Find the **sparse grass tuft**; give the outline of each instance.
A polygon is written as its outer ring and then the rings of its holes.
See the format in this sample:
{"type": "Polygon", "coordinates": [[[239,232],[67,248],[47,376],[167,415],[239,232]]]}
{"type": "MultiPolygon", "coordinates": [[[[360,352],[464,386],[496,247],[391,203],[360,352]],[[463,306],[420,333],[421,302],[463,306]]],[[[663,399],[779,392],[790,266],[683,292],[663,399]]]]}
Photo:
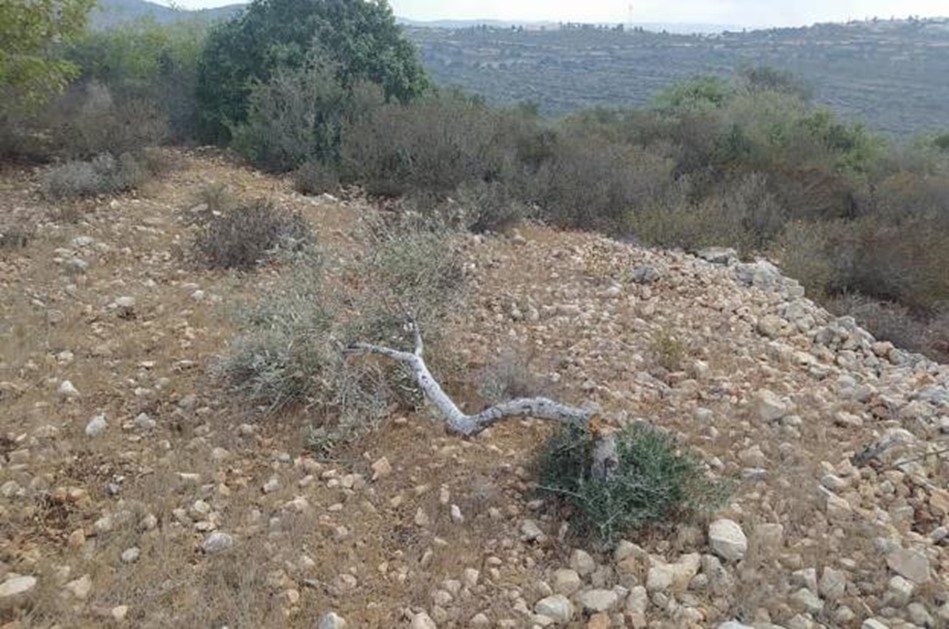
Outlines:
{"type": "Polygon", "coordinates": [[[685,343],[681,341],[666,331],[662,331],[653,338],[652,345],[652,349],[657,365],[669,372],[681,371],[683,363],[688,353],[688,349],[685,343]]]}
{"type": "Polygon", "coordinates": [[[594,443],[589,432],[584,427],[572,426],[558,429],[548,441],[538,463],[540,491],[558,498],[573,509],[572,523],[577,534],[610,543],[620,535],[651,525],[670,524],[687,519],[697,512],[712,510],[724,502],[729,492],[727,484],[710,479],[695,454],[683,449],[671,435],[644,423],[637,423],[615,436],[620,464],[617,476],[610,480],[593,479],[589,473],[594,443]]]}
{"type": "Polygon", "coordinates": [[[210,268],[251,270],[278,250],[297,250],[315,241],[310,226],[300,214],[278,208],[268,202],[259,201],[227,211],[212,211],[195,240],[194,246],[200,259],[210,268]]]}
{"type": "Polygon", "coordinates": [[[479,394],[489,403],[498,403],[509,400],[524,397],[545,396],[549,395],[551,387],[547,380],[534,374],[527,361],[521,356],[513,352],[508,352],[500,355],[497,359],[482,370],[477,376],[479,394]]]}
{"type": "Polygon", "coordinates": [[[26,247],[35,235],[36,226],[32,223],[16,222],[12,222],[0,224],[0,249],[16,249],[26,247]]]}
{"type": "Polygon", "coordinates": [[[74,161],[55,167],[48,172],[43,183],[43,190],[46,197],[54,200],[67,199],[112,194],[133,189],[142,184],[148,176],[148,169],[135,157],[127,152],[116,158],[105,152],[90,161],[74,161]]]}

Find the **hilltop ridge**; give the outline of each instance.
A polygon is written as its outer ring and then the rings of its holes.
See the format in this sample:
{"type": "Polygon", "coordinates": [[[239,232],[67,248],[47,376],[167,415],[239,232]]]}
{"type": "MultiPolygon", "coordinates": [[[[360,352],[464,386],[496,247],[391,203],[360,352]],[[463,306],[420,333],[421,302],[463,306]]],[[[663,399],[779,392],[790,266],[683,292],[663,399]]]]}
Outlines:
{"type": "Polygon", "coordinates": [[[536,497],[528,467],[550,427],[532,419],[501,424],[470,440],[445,434],[426,412],[391,417],[377,432],[324,460],[305,449],[306,411],[260,422],[212,378],[210,369],[236,333],[232,308],[269,293],[285,269],[275,264],[246,275],[196,269],[181,252],[195,229],[186,221],[197,192],[209,181],[300,211],[316,229],[329,269],[361,251],[352,229],[360,217],[379,211],[362,198],[302,197],[286,182],[211,155],[173,151],[167,158],[178,165],[138,193],[51,206],[34,193],[44,169],[9,169],[0,176],[3,212],[37,223],[36,237],[23,248],[0,249],[0,414],[0,620],[25,626],[121,623],[145,627],[218,625],[356,627],[843,627],[936,628],[949,622],[949,461],[941,451],[949,438],[949,368],[877,341],[850,319],[831,316],[767,260],[743,262],[727,249],[694,254],[641,248],[589,233],[562,232],[529,223],[508,234],[462,236],[468,293],[449,330],[464,373],[474,374],[505,352],[520,356],[567,401],[596,404],[613,426],[643,420],[670,432],[706,457],[712,475],[737,481],[730,503],[707,519],[649,532],[606,550],[580,544],[567,534],[565,515],[536,497]]]}

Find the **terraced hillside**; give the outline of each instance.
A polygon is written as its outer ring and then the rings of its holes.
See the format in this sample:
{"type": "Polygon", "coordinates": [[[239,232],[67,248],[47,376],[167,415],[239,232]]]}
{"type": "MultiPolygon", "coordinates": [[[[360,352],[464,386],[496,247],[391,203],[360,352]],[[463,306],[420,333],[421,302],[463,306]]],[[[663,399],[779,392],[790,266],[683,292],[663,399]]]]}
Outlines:
{"type": "Polygon", "coordinates": [[[892,133],[911,134],[949,127],[949,20],[884,21],[697,36],[577,28],[561,30],[469,29],[464,30],[409,28],[406,33],[420,46],[426,67],[439,83],[461,86],[498,103],[536,102],[545,113],[560,115],[582,107],[602,105],[641,105],[671,83],[702,73],[729,75],[743,64],[766,64],[796,72],[815,88],[817,98],[849,117],[868,122],[873,128],[892,133]]]}

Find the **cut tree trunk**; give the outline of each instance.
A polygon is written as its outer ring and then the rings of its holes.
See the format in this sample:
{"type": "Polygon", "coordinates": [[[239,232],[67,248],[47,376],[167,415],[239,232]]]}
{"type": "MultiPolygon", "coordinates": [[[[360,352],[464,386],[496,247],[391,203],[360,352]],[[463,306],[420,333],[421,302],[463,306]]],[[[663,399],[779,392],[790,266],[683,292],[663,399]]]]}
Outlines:
{"type": "MultiPolygon", "coordinates": [[[[450,431],[469,437],[476,435],[501,420],[514,417],[529,417],[566,423],[578,424],[591,429],[591,420],[597,415],[594,411],[566,405],[543,397],[521,398],[497,404],[472,415],[464,413],[445,392],[429,370],[423,358],[424,347],[421,333],[416,323],[410,322],[415,341],[414,352],[402,351],[383,346],[364,343],[354,343],[345,350],[349,354],[375,354],[395,360],[407,368],[422,391],[445,418],[447,427],[450,431]]],[[[620,465],[614,437],[599,430],[591,430],[595,444],[591,466],[591,474],[596,478],[611,479],[620,465]]]]}

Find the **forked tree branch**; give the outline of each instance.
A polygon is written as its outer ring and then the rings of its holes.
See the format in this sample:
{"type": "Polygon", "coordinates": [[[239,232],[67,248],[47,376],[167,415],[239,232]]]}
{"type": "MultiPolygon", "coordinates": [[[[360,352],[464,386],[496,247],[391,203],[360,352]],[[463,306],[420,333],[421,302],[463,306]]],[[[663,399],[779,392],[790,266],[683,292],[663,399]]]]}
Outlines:
{"type": "MultiPolygon", "coordinates": [[[[434,404],[445,418],[449,429],[467,437],[474,436],[503,419],[517,417],[528,417],[587,426],[595,415],[594,411],[566,405],[543,397],[521,398],[493,405],[473,415],[465,414],[445,392],[429,370],[423,358],[424,345],[419,327],[413,320],[409,324],[414,336],[415,347],[412,353],[383,346],[365,343],[354,343],[345,350],[347,354],[371,354],[383,356],[399,362],[407,368],[428,399],[434,404]]],[[[612,478],[619,465],[615,441],[610,435],[596,433],[591,473],[598,478],[612,478]]]]}

